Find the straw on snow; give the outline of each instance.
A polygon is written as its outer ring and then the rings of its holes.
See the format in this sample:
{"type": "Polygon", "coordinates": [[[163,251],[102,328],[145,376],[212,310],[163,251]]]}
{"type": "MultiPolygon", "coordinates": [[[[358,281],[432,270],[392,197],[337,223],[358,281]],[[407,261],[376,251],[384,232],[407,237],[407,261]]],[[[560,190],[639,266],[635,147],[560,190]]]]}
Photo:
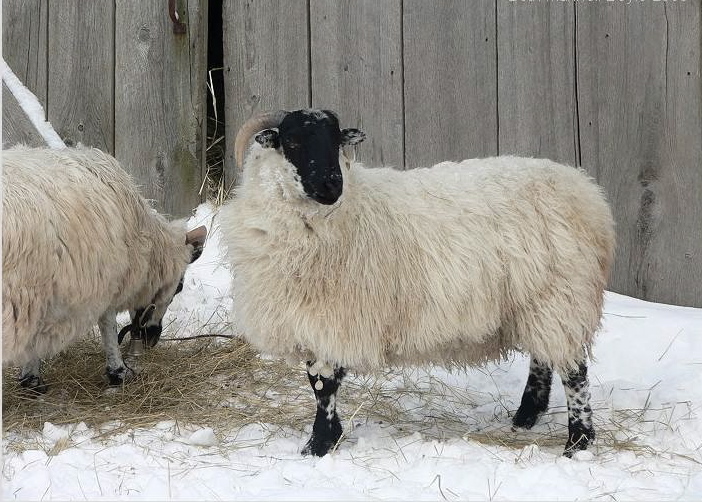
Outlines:
{"type": "Polygon", "coordinates": [[[49,147],[56,149],[61,149],[67,147],[49,122],[44,119],[45,112],[41,104],[35,95],[28,89],[23,84],[6,63],[4,59],[0,58],[0,70],[2,74],[2,80],[5,84],[37,131],[42,137],[49,147]]]}
{"type": "MultiPolygon", "coordinates": [[[[246,342],[236,338],[219,343],[207,338],[188,341],[164,341],[143,356],[143,374],[121,388],[108,389],[103,379],[104,363],[99,337],[92,335],[47,362],[45,377],[50,386],[49,392],[38,398],[30,396],[18,386],[13,368],[3,370],[3,432],[29,433],[41,431],[45,421],[57,425],[83,422],[101,431],[101,437],[109,437],[133,428],[149,428],[163,421],[212,427],[219,432],[228,433],[249,424],[266,424],[271,435],[283,429],[302,431],[314,412],[314,398],[307,381],[304,366],[292,367],[283,361],[260,358],[246,342]]],[[[345,399],[341,411],[352,443],[356,426],[373,423],[386,427],[391,437],[419,433],[426,439],[465,439],[487,444],[518,448],[533,444],[557,450],[567,432],[565,424],[547,423],[547,431],[513,432],[508,424],[507,405],[497,402],[498,425],[487,423],[472,423],[470,409],[478,405],[479,394],[448,385],[432,375],[424,374],[419,380],[412,370],[394,369],[381,375],[347,378],[342,389],[345,399]]],[[[628,418],[618,424],[611,420],[599,419],[597,448],[616,449],[646,449],[626,435],[632,424],[628,418]]]]}

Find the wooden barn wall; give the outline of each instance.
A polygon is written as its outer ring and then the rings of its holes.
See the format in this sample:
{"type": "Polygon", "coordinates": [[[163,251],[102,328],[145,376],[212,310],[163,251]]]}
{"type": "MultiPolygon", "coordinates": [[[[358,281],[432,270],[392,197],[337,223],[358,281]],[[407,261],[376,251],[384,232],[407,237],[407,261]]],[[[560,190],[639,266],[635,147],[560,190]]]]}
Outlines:
{"type": "Polygon", "coordinates": [[[225,177],[229,185],[236,184],[238,172],[234,167],[235,163],[233,147],[234,139],[231,133],[236,130],[252,115],[261,110],[296,109],[310,106],[310,87],[308,38],[309,12],[307,0],[275,0],[231,1],[223,0],[223,38],[227,144],[225,160],[225,177]],[[226,62],[237,61],[236,66],[226,62]]]}
{"type": "MultiPolygon", "coordinates": [[[[168,12],[168,2],[160,0],[133,2],[121,0],[2,0],[3,57],[20,79],[38,98],[44,107],[48,119],[67,145],[81,144],[97,147],[114,155],[142,187],[145,196],[153,200],[157,209],[173,217],[189,216],[202,199],[199,193],[204,171],[204,143],[206,24],[206,4],[195,0],[182,0],[177,3],[180,19],[188,26],[185,34],[175,34],[168,12]]],[[[21,141],[34,145],[44,144],[41,138],[25,124],[26,120],[8,91],[3,88],[3,148],[21,141]]]]}
{"type": "MultiPolygon", "coordinates": [[[[392,165],[402,169],[430,165],[438,161],[501,154],[515,154],[544,157],[583,167],[603,186],[615,212],[618,237],[617,255],[609,286],[610,290],[653,301],[702,307],[702,84],[700,78],[700,0],[657,2],[538,2],[499,0],[291,0],[231,0],[225,3],[224,21],[227,145],[231,145],[238,126],[254,113],[263,110],[312,106],[338,110],[343,126],[362,127],[369,136],[359,147],[359,158],[368,164],[392,165]]],[[[225,172],[230,182],[237,177],[232,152],[228,151],[225,172]]]]}
{"type": "MultiPolygon", "coordinates": [[[[499,0],[231,0],[222,3],[227,146],[243,121],[260,110],[317,107],[337,110],[344,126],[362,127],[369,137],[358,149],[361,161],[407,169],[446,160],[501,154],[547,157],[584,168],[605,188],[617,221],[618,249],[609,289],[652,301],[702,307],[702,108],[700,0],[657,2],[536,2],[499,0]]],[[[130,2],[123,0],[2,0],[3,58],[46,108],[48,118],[67,143],[83,142],[112,152],[136,178],[161,211],[184,217],[199,203],[204,169],[206,1],[178,0],[179,14],[188,27],[186,35],[175,35],[165,0],[130,2]]],[[[3,146],[19,141],[41,145],[3,85],[3,146]]],[[[237,182],[232,148],[226,149],[225,174],[228,184],[237,182]]]]}
{"type": "Polygon", "coordinates": [[[617,220],[618,251],[611,282],[613,289],[636,297],[669,303],[702,307],[702,88],[700,78],[700,0],[690,0],[683,3],[633,3],[627,8],[614,8],[608,4],[595,9],[578,6],[576,27],[578,91],[581,155],[582,162],[606,189],[617,220]]]}
{"type": "MultiPolygon", "coordinates": [[[[3,0],[2,7],[2,57],[16,75],[37,97],[41,103],[46,104],[47,88],[47,42],[48,10],[46,0],[17,0],[13,1],[3,0]]],[[[3,82],[2,95],[2,138],[3,146],[20,142],[32,146],[39,146],[44,144],[40,135],[36,132],[3,82]]]]}

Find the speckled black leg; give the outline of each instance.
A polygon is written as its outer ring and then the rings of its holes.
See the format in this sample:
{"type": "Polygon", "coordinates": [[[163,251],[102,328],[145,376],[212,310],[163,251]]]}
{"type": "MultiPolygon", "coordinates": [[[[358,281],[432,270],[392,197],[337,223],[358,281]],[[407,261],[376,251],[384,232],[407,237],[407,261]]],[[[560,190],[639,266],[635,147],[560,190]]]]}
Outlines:
{"type": "Polygon", "coordinates": [[[552,377],[552,370],[549,365],[532,358],[530,364],[530,369],[528,378],[519,408],[513,419],[513,425],[520,428],[529,429],[534,425],[537,420],[548,408],[552,377]]]}
{"type": "Polygon", "coordinates": [[[319,364],[307,362],[308,377],[315,394],[317,408],[312,434],[302,451],[302,455],[324,456],[338,441],[342,433],[342,427],[336,411],[336,394],[342,380],[346,373],[345,368],[339,367],[329,368],[329,371],[320,370],[319,364]]]}
{"type": "Polygon", "coordinates": [[[569,433],[564,452],[564,456],[571,457],[574,452],[580,450],[585,450],[595,437],[592,421],[592,411],[590,405],[589,383],[586,362],[579,363],[578,370],[569,372],[562,380],[564,385],[568,409],[568,429],[569,433]]]}

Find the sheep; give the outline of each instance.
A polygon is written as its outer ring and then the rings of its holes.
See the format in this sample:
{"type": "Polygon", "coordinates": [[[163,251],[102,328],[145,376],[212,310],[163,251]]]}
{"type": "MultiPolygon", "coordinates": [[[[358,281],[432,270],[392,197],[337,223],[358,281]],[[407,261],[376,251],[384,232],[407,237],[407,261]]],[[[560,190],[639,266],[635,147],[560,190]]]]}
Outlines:
{"type": "Polygon", "coordinates": [[[428,364],[465,367],[500,360],[515,350],[531,355],[529,375],[519,407],[512,421],[515,428],[531,428],[548,406],[553,371],[559,371],[566,391],[568,410],[568,437],[563,454],[570,456],[594,440],[587,368],[594,336],[600,324],[604,292],[613,258],[615,240],[613,216],[602,190],[582,170],[547,160],[506,156],[441,163],[433,167],[401,171],[384,167],[369,169],[347,156],[347,148],[365,139],[358,129],[340,129],[337,115],[327,109],[271,112],[248,120],[235,139],[236,156],[240,164],[252,134],[256,139],[244,161],[241,185],[220,212],[223,241],[232,273],[233,317],[243,337],[261,352],[307,363],[308,378],[315,394],[317,407],[313,431],[301,453],[323,456],[340,440],[342,430],[336,408],[336,393],[348,367],[362,373],[388,366],[428,364]]]}
{"type": "Polygon", "coordinates": [[[19,379],[22,386],[37,392],[47,391],[40,370],[40,359],[57,353],[98,323],[107,360],[106,375],[111,385],[121,384],[135,373],[126,366],[118,347],[125,330],[118,337],[116,314],[129,309],[132,321],[128,329],[139,332],[149,346],[155,345],[162,331],[161,321],[173,297],[182,287],[182,279],[187,266],[201,254],[207,233],[204,226],[186,232],[184,219],[168,222],[143,199],[133,181],[113,157],[97,149],[84,147],[64,149],[30,148],[21,145],[3,152],[2,289],[3,293],[2,342],[3,364],[21,365],[19,379]]]}

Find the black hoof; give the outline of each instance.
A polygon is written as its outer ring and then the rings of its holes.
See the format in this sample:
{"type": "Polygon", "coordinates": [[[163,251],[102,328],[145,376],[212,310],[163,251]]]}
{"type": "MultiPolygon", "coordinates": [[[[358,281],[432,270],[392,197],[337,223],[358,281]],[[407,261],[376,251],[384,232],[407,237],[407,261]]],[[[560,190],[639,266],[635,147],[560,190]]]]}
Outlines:
{"type": "Polygon", "coordinates": [[[541,413],[537,411],[532,407],[526,408],[528,407],[521,406],[518,410],[514,416],[512,421],[514,428],[531,429],[535,424],[541,413]]]}
{"type": "Polygon", "coordinates": [[[110,386],[121,386],[126,382],[133,378],[134,374],[131,370],[125,367],[119,367],[121,368],[113,369],[107,368],[106,373],[106,377],[110,386]]]}
{"type": "Polygon", "coordinates": [[[43,394],[47,392],[48,388],[46,384],[40,376],[29,374],[18,378],[21,387],[34,394],[43,394]]]}
{"type": "Polygon", "coordinates": [[[326,438],[320,438],[315,434],[313,434],[306,444],[301,453],[306,456],[311,455],[321,457],[327,454],[336,444],[340,436],[333,438],[330,437],[326,438]]]}
{"type": "Polygon", "coordinates": [[[581,426],[574,426],[572,431],[569,432],[569,437],[565,447],[563,455],[566,457],[571,458],[575,452],[585,450],[589,447],[588,446],[595,440],[595,434],[592,428],[587,429],[581,426]]]}

